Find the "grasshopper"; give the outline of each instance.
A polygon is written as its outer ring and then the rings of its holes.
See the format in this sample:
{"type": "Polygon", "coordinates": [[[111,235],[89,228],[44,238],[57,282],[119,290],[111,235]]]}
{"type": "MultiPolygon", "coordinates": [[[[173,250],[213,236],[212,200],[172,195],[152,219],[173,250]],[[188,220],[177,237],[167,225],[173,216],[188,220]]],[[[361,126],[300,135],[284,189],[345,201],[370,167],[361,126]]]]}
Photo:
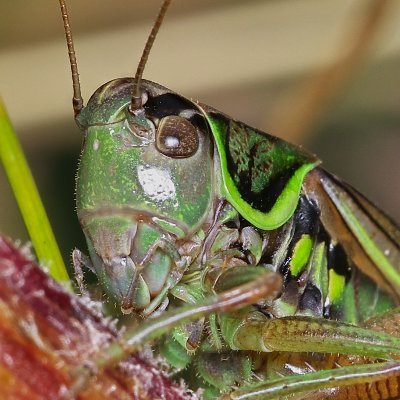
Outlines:
{"type": "MultiPolygon", "coordinates": [[[[95,272],[104,291],[125,313],[146,319],[124,335],[124,344],[113,343],[92,360],[94,368],[103,368],[121,359],[145,342],[156,341],[156,348],[193,388],[203,388],[205,398],[281,398],[295,395],[299,398],[348,398],[354,392],[357,399],[399,398],[400,390],[398,382],[400,346],[398,304],[400,300],[400,231],[396,224],[356,190],[322,168],[319,158],[305,150],[238,121],[205,104],[190,100],[156,83],[141,78],[152,45],[171,0],[165,0],[151,32],[134,78],[119,78],[102,85],[84,107],[65,2],[60,0],[70,58],[74,90],[73,105],[76,121],[85,136],[77,177],[77,214],[87,241],[89,257],[75,249],[73,256],[79,284],[83,292],[82,271],[86,267],[95,272]]],[[[87,370],[81,367],[75,390],[87,380],[87,370]]]]}

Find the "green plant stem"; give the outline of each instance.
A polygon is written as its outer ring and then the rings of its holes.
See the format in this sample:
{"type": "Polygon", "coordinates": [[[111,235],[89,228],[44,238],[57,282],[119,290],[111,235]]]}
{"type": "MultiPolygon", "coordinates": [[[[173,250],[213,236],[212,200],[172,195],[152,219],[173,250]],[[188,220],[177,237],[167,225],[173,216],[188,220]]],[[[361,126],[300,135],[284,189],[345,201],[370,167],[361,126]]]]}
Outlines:
{"type": "Polygon", "coordinates": [[[0,99],[0,157],[15,197],[40,264],[47,269],[51,277],[71,290],[70,281],[67,272],[46,213],[30,170],[22,149],[10,121],[1,98],[0,99]]]}

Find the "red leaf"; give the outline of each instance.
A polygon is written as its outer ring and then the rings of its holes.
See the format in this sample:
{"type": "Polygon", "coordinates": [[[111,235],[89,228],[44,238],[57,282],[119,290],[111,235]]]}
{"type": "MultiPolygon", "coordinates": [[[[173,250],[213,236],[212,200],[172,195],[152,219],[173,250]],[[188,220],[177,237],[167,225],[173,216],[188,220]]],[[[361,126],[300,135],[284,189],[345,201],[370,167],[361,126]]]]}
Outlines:
{"type": "Polygon", "coordinates": [[[81,364],[108,342],[116,338],[118,333],[104,318],[83,302],[80,297],[68,293],[45,274],[29,256],[0,236],[0,398],[17,400],[22,399],[37,400],[60,399],[153,399],[182,400],[198,398],[172,382],[155,365],[137,355],[133,355],[126,361],[111,369],[107,370],[90,380],[87,388],[74,397],[70,390],[72,384],[71,373],[74,367],[81,364]]]}

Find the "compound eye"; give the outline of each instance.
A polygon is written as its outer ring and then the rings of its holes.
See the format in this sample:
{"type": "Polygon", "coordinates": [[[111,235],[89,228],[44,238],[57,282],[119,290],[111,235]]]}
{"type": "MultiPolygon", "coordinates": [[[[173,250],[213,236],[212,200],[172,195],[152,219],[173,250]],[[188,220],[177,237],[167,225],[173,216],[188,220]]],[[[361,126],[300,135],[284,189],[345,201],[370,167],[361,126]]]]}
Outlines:
{"type": "Polygon", "coordinates": [[[186,119],[179,116],[168,116],[161,119],[156,134],[156,147],[164,155],[174,158],[186,158],[195,154],[199,146],[199,141],[198,132],[195,126],[186,119]]]}

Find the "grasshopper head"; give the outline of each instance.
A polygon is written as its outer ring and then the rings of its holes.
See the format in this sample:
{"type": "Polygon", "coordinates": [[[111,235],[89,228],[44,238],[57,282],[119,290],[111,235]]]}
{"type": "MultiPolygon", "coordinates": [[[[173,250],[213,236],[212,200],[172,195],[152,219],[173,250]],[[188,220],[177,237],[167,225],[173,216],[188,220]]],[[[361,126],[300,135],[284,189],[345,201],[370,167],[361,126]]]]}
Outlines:
{"type": "Polygon", "coordinates": [[[89,250],[97,275],[108,293],[126,308],[144,309],[165,288],[179,263],[178,241],[182,242],[199,228],[210,215],[214,192],[213,153],[212,143],[204,118],[193,103],[158,85],[147,81],[142,82],[142,108],[133,112],[129,110],[133,80],[127,78],[112,81],[99,88],[77,117],[77,121],[84,131],[83,149],[77,176],[76,198],[78,215],[87,239],[89,250]]]}

